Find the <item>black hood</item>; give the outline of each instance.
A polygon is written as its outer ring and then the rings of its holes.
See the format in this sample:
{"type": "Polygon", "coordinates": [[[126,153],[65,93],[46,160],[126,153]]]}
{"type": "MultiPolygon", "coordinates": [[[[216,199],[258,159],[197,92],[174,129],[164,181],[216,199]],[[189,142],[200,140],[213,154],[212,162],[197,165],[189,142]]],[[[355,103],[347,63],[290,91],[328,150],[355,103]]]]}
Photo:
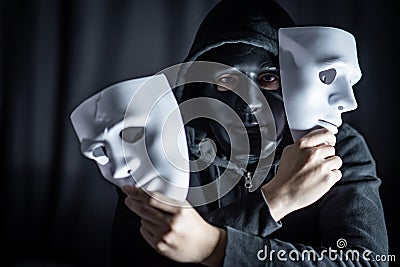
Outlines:
{"type": "Polygon", "coordinates": [[[220,0],[208,14],[201,24],[195,37],[194,41],[184,62],[195,61],[198,56],[211,49],[222,45],[226,43],[235,43],[240,42],[249,44],[266,49],[276,56],[278,53],[278,29],[282,27],[290,27],[295,25],[294,21],[284,9],[274,1],[270,0],[220,0]]]}
{"type": "MultiPolygon", "coordinates": [[[[292,27],[296,25],[290,15],[276,2],[272,0],[220,0],[211,10],[203,20],[196,34],[192,46],[183,62],[190,62],[195,61],[201,55],[209,50],[223,45],[229,43],[243,43],[253,45],[264,49],[276,56],[278,55],[278,29],[284,27],[292,27]]],[[[174,89],[178,102],[181,102],[183,86],[179,86],[174,89]]],[[[181,70],[181,76],[186,70],[181,70]]]]}

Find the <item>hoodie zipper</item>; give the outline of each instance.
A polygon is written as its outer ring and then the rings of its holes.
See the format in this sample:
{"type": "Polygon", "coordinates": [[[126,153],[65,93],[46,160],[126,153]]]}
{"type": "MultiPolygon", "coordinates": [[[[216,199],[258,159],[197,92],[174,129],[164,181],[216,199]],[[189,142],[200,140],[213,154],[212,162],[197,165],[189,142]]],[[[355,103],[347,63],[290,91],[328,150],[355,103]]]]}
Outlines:
{"type": "Polygon", "coordinates": [[[244,177],[245,180],[244,187],[248,189],[249,190],[251,189],[253,185],[252,178],[252,172],[250,172],[246,171],[244,177]]]}

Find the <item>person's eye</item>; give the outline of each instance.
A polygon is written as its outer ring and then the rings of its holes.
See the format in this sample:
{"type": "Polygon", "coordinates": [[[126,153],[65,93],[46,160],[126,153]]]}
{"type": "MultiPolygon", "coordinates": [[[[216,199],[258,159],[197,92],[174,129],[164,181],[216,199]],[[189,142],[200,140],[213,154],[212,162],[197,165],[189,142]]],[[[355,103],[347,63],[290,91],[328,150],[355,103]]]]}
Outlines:
{"type": "Polygon", "coordinates": [[[261,89],[272,90],[276,90],[280,88],[280,78],[278,75],[271,73],[262,73],[264,74],[260,74],[258,78],[258,83],[261,89]]]}
{"type": "Polygon", "coordinates": [[[327,70],[322,71],[319,73],[319,77],[322,83],[326,84],[328,85],[332,83],[336,77],[337,72],[336,71],[336,70],[332,68],[327,70]]]}
{"type": "Polygon", "coordinates": [[[120,133],[121,138],[126,142],[131,143],[133,143],[137,141],[143,137],[144,133],[144,128],[142,127],[130,127],[123,129],[120,133]]]}
{"type": "Polygon", "coordinates": [[[237,86],[239,79],[239,77],[235,74],[222,74],[217,78],[215,83],[218,91],[223,91],[234,90],[237,86]]]}

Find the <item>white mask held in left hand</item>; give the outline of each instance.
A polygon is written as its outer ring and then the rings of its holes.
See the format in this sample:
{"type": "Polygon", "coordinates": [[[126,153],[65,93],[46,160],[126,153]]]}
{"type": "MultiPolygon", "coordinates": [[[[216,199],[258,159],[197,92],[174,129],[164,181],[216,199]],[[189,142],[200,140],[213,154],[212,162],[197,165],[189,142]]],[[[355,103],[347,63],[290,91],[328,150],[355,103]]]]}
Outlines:
{"type": "Polygon", "coordinates": [[[74,128],[81,144],[81,151],[86,157],[95,161],[105,179],[120,187],[127,184],[139,186],[148,191],[157,191],[173,199],[184,201],[188,193],[189,179],[189,165],[188,152],[183,122],[178,105],[166,77],[162,74],[125,81],[110,86],[81,103],[72,113],[70,117],[74,128]]]}
{"type": "Polygon", "coordinates": [[[356,109],[357,105],[352,86],[360,80],[362,75],[358,62],[355,38],[349,32],[333,27],[314,26],[279,28],[279,58],[282,90],[286,115],[293,139],[296,140],[311,130],[323,126],[335,134],[342,123],[342,113],[356,109]]]}

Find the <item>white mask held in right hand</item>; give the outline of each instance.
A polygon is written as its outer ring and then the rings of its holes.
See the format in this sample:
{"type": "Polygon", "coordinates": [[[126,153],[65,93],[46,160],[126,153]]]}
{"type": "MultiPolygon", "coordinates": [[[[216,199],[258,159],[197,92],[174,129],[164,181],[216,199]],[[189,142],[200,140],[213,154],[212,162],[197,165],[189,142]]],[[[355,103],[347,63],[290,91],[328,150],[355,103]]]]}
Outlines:
{"type": "Polygon", "coordinates": [[[342,122],[341,114],[356,109],[357,105],[352,86],[360,80],[362,75],[358,62],[356,44],[354,36],[348,32],[334,27],[314,26],[279,28],[279,55],[281,83],[285,109],[289,127],[294,140],[298,139],[308,132],[319,127],[324,127],[336,134],[342,122]]]}

